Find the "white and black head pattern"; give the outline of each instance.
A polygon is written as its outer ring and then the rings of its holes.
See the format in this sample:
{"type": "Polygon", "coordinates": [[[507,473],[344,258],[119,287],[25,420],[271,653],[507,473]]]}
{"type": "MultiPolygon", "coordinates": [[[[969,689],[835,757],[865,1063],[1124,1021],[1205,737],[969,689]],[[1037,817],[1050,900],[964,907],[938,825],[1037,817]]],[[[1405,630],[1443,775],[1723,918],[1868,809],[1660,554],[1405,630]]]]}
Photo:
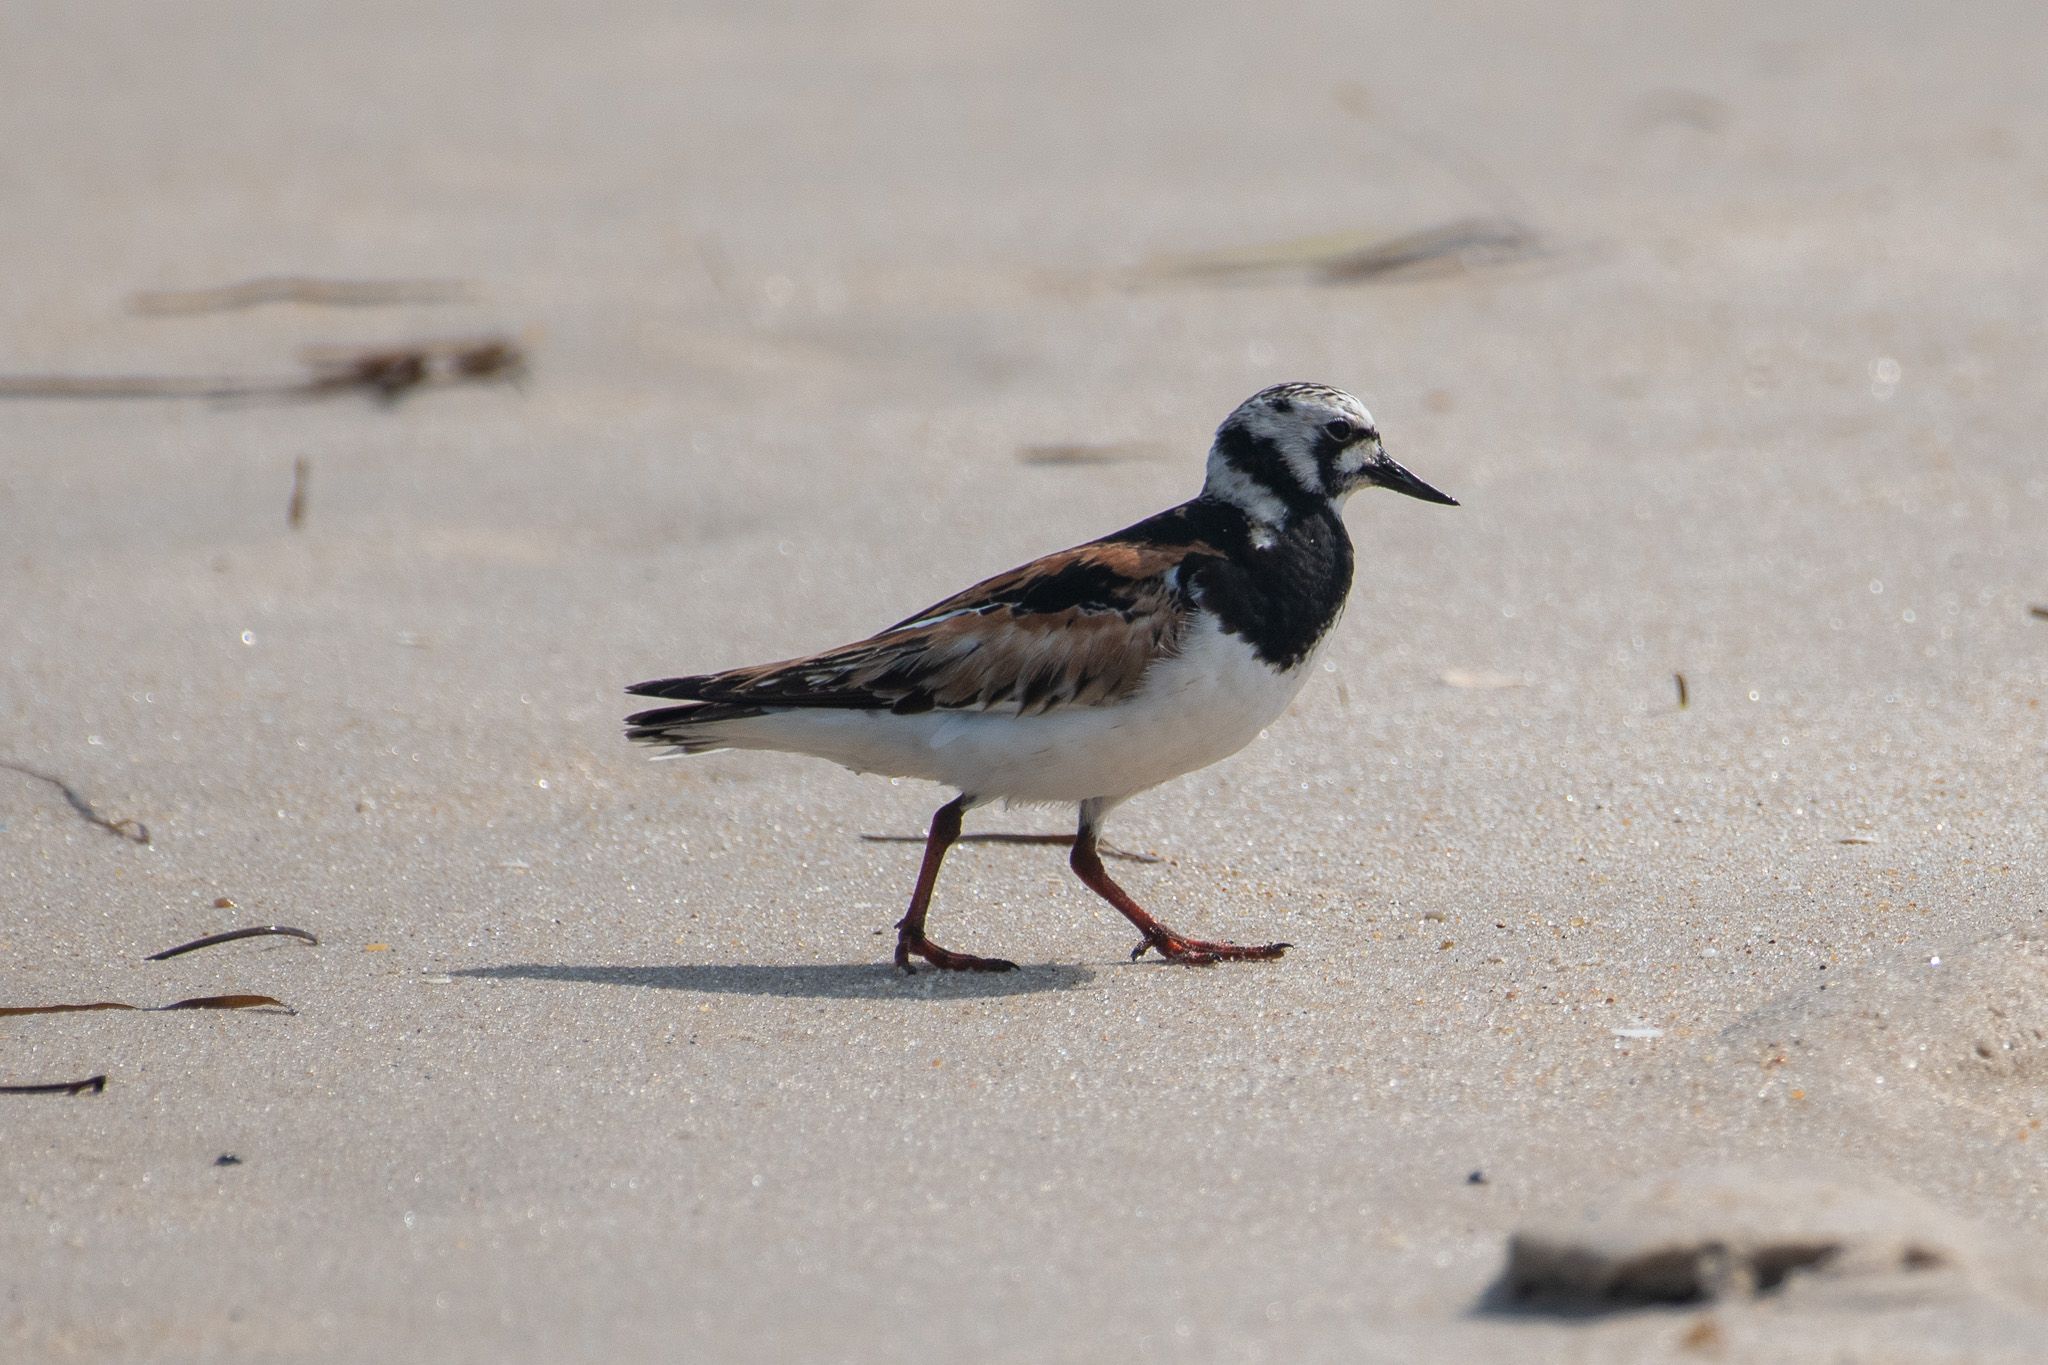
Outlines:
{"type": "Polygon", "coordinates": [[[1245,513],[1255,526],[1272,532],[1304,513],[1325,509],[1364,485],[1384,486],[1429,501],[1454,505],[1454,500],[1427,485],[1387,457],[1372,416],[1354,395],[1317,383],[1295,382],[1267,387],[1238,406],[1218,429],[1208,462],[1204,496],[1229,503],[1245,513]]]}

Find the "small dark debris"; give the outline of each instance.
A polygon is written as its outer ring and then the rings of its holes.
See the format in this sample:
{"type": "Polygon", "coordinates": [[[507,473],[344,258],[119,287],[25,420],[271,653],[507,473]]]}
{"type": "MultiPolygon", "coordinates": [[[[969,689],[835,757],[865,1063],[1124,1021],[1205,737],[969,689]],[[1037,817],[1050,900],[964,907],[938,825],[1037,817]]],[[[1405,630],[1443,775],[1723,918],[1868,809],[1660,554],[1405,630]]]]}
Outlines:
{"type": "Polygon", "coordinates": [[[431,341],[368,349],[320,348],[307,352],[305,359],[315,373],[300,389],[308,397],[357,390],[369,392],[389,403],[422,386],[494,380],[516,380],[524,374],[527,362],[523,350],[505,338],[489,337],[456,341],[431,341]]]}
{"type": "Polygon", "coordinates": [[[1939,1250],[1916,1245],[1909,1245],[1903,1251],[1900,1262],[1903,1268],[1915,1271],[1938,1269],[1948,1264],[1949,1257],[1939,1250]]]}
{"type": "Polygon", "coordinates": [[[1790,1243],[1760,1248],[1749,1258],[1757,1292],[1766,1293],[1779,1289],[1793,1271],[1821,1267],[1838,1257],[1842,1251],[1841,1244],[1833,1242],[1790,1243]]]}
{"type": "Polygon", "coordinates": [[[243,1164],[242,1158],[232,1153],[223,1153],[216,1157],[213,1163],[216,1167],[222,1167],[237,1166],[243,1164]]]}
{"type": "Polygon", "coordinates": [[[135,819],[107,820],[74,788],[58,777],[26,766],[7,761],[0,761],[0,768],[5,768],[55,787],[78,815],[89,823],[119,837],[141,845],[150,844],[150,835],[146,826],[135,819]]]}
{"type": "Polygon", "coordinates": [[[422,351],[400,350],[368,351],[326,362],[312,362],[319,374],[305,385],[308,392],[337,392],[359,388],[371,392],[384,401],[390,402],[425,383],[428,375],[427,360],[422,351]]]}
{"type": "Polygon", "coordinates": [[[1689,705],[1689,689],[1686,677],[1682,672],[1676,672],[1673,676],[1676,688],[1678,708],[1682,710],[1687,709],[1689,705]]]}
{"type": "Polygon", "coordinates": [[[282,936],[294,938],[314,946],[318,945],[318,938],[308,931],[284,925],[251,926],[251,927],[209,935],[147,956],[145,961],[162,961],[196,950],[253,937],[268,936],[282,936]]]}
{"type": "Polygon", "coordinates": [[[13,1094],[22,1095],[45,1094],[77,1095],[86,1093],[97,1094],[104,1092],[107,1081],[106,1074],[99,1074],[82,1080],[66,1082],[0,1086],[0,1094],[13,1094]]]}
{"type": "Polygon", "coordinates": [[[515,378],[524,373],[526,361],[523,351],[512,343],[501,339],[491,339],[454,348],[448,357],[455,374],[468,379],[515,378]]]}
{"type": "Polygon", "coordinates": [[[305,519],[310,471],[310,459],[302,456],[294,459],[293,481],[287,506],[286,517],[288,529],[296,530],[301,528],[305,519]]]}
{"type": "Polygon", "coordinates": [[[1473,1186],[1483,1186],[1489,1183],[1483,1171],[1476,1169],[1470,1172],[1466,1178],[1466,1184],[1473,1186]]]}
{"type": "Polygon", "coordinates": [[[2030,615],[2038,619],[2048,620],[2048,605],[2031,605],[2029,608],[2030,615]]]}

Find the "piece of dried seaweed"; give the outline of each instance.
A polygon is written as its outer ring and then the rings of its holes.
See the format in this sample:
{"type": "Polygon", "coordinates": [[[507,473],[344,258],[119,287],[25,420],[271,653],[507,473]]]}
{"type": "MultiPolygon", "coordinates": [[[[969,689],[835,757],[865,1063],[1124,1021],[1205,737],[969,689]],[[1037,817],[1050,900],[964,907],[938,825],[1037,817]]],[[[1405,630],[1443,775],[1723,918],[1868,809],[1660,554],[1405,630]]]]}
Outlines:
{"type": "Polygon", "coordinates": [[[156,1006],[137,1006],[122,1002],[105,1001],[32,1006],[0,1006],[0,1017],[7,1017],[77,1012],[116,1011],[159,1012],[186,1010],[233,1010],[272,1007],[291,1013],[297,1013],[281,1001],[271,996],[255,994],[226,994],[190,998],[156,1006]]]}
{"type": "Polygon", "coordinates": [[[308,350],[303,359],[311,374],[299,379],[163,376],[0,375],[0,398],[119,399],[142,398],[195,398],[225,400],[302,400],[365,392],[388,403],[421,388],[494,381],[516,382],[527,370],[526,352],[513,340],[495,336],[451,341],[435,340],[376,347],[325,347],[308,350]]]}
{"type": "Polygon", "coordinates": [[[298,939],[310,945],[318,946],[317,936],[305,930],[283,925],[261,925],[213,934],[149,955],[143,960],[150,961],[162,961],[193,951],[253,937],[268,936],[284,936],[298,939]]]}

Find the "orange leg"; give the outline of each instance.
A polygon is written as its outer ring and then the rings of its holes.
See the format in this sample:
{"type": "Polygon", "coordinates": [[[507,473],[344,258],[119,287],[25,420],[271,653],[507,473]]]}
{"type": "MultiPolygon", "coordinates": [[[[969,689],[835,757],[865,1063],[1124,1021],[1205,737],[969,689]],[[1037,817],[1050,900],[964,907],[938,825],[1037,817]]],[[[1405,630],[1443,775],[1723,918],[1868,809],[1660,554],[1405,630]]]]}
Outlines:
{"type": "Polygon", "coordinates": [[[1208,965],[1224,961],[1278,959],[1292,944],[1280,943],[1252,946],[1185,938],[1166,927],[1137,904],[1106,872],[1097,850],[1097,831],[1084,812],[1069,864],[1082,882],[1126,916],[1145,938],[1130,954],[1135,961],[1149,949],[1158,951],[1166,960],[1184,965],[1208,965]]]}
{"type": "Polygon", "coordinates": [[[1003,959],[981,957],[949,951],[931,942],[924,933],[927,912],[942,861],[948,849],[960,837],[962,816],[971,803],[965,794],[937,810],[932,820],[920,871],[908,911],[898,924],[895,964],[907,973],[915,972],[910,960],[914,953],[938,969],[994,972],[1014,970],[1016,964],[1003,959]]]}

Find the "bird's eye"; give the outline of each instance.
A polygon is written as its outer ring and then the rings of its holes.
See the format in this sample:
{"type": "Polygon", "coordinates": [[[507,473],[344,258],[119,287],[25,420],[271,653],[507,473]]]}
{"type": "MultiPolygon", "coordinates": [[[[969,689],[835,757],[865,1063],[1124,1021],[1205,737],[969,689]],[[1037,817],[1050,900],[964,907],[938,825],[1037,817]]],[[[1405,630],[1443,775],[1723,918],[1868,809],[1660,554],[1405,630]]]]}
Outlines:
{"type": "Polygon", "coordinates": [[[1359,435],[1359,428],[1347,419],[1339,418],[1326,423],[1324,429],[1331,438],[1340,442],[1347,442],[1359,435]]]}

